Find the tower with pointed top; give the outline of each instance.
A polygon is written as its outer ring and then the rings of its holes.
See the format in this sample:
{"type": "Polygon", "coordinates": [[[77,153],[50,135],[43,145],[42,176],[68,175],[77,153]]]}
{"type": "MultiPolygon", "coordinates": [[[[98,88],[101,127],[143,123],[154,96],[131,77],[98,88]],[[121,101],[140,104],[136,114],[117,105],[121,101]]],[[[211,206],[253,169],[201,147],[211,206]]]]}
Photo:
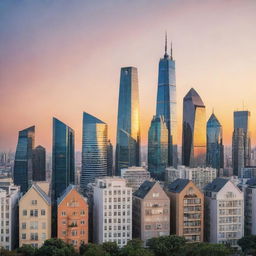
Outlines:
{"type": "Polygon", "coordinates": [[[200,167],[205,166],[206,162],[206,119],[205,106],[201,98],[195,89],[191,88],[190,90],[183,99],[183,122],[182,145],[182,161],[183,165],[191,167],[200,167]]]}
{"type": "Polygon", "coordinates": [[[222,136],[222,126],[217,118],[213,112],[212,114],[207,122],[207,151],[206,162],[207,166],[209,166],[219,170],[224,167],[224,158],[223,153],[224,155],[222,136]]]}
{"type": "Polygon", "coordinates": [[[158,78],[157,102],[156,105],[156,116],[163,116],[165,122],[168,130],[168,165],[171,166],[177,167],[178,158],[177,153],[177,118],[176,107],[177,103],[176,98],[176,83],[175,66],[175,62],[172,55],[172,45],[171,48],[171,56],[168,55],[167,50],[167,33],[165,39],[165,50],[164,57],[160,59],[159,63],[158,78]]]}

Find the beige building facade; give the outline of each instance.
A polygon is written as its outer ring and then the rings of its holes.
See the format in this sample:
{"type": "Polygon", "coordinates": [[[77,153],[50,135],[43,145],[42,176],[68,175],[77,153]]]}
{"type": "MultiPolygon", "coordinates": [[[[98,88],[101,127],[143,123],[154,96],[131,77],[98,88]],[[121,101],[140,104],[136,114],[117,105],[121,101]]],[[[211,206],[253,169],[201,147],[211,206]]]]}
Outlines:
{"type": "Polygon", "coordinates": [[[20,200],[19,203],[19,247],[26,244],[31,245],[36,248],[41,247],[44,241],[51,238],[51,201],[49,195],[49,186],[45,183],[38,182],[33,184],[30,188],[20,200]]]}
{"type": "Polygon", "coordinates": [[[204,238],[204,194],[197,188],[193,182],[187,179],[178,179],[168,185],[166,189],[167,194],[170,198],[171,204],[170,211],[171,209],[171,234],[175,234],[179,236],[184,236],[188,241],[193,242],[203,242],[204,238]]]}

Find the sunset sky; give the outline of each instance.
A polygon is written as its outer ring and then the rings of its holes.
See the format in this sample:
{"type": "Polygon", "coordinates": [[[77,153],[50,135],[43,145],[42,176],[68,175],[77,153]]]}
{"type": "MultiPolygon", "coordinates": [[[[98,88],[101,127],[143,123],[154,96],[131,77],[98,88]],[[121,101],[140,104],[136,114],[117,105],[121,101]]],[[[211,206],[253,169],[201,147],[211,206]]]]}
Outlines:
{"type": "Polygon", "coordinates": [[[207,121],[213,109],[223,126],[225,145],[231,144],[233,124],[233,111],[239,109],[247,109],[251,111],[251,122],[253,145],[256,141],[256,0],[248,0],[115,0],[95,1],[79,0],[39,0],[35,1],[9,0],[0,0],[0,150],[15,150],[19,131],[32,125],[36,125],[36,145],[41,144],[51,151],[52,129],[52,116],[56,117],[74,129],[76,134],[76,150],[81,150],[82,114],[84,110],[109,124],[109,137],[115,145],[120,68],[126,66],[134,66],[138,67],[141,118],[142,143],[147,144],[147,134],[151,119],[155,112],[159,58],[164,55],[164,34],[167,30],[169,42],[173,40],[173,49],[176,66],[179,135],[181,143],[182,99],[191,87],[195,88],[206,105],[207,121]]]}

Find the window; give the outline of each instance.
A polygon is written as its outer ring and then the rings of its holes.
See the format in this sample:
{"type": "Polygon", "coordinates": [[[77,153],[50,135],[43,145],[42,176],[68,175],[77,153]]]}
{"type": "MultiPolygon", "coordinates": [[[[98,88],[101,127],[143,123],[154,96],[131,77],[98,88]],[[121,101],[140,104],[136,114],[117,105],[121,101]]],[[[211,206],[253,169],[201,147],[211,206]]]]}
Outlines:
{"type": "Polygon", "coordinates": [[[26,223],[22,223],[22,229],[26,229],[26,223]]]}
{"type": "Polygon", "coordinates": [[[46,240],[46,233],[42,233],[42,239],[43,241],[46,240]]]}
{"type": "Polygon", "coordinates": [[[45,216],[46,213],[44,209],[41,210],[41,215],[44,216],[45,216]]]}
{"type": "Polygon", "coordinates": [[[66,216],[66,212],[64,211],[62,211],[61,214],[61,216],[66,216]]]}
{"type": "Polygon", "coordinates": [[[30,222],[30,229],[35,230],[39,229],[38,228],[38,222],[30,222]]]}
{"type": "Polygon", "coordinates": [[[85,224],[85,221],[83,220],[82,219],[80,223],[83,225],[85,224]]]}
{"type": "Polygon", "coordinates": [[[38,241],[38,233],[31,233],[30,236],[30,240],[34,241],[38,241]]]}
{"type": "Polygon", "coordinates": [[[46,223],[44,222],[42,222],[42,229],[46,229],[46,223]]]}
{"type": "Polygon", "coordinates": [[[27,216],[27,210],[23,210],[23,216],[27,216]]]}
{"type": "Polygon", "coordinates": [[[77,230],[72,230],[71,233],[72,236],[77,236],[77,230]]]}
{"type": "Polygon", "coordinates": [[[22,233],[22,239],[24,239],[25,241],[26,237],[26,233],[22,233]]]}
{"type": "Polygon", "coordinates": [[[64,229],[62,232],[63,237],[64,236],[66,236],[66,231],[64,229]]]}
{"type": "Polygon", "coordinates": [[[83,215],[81,216],[85,215],[85,211],[83,209],[80,213],[80,215],[83,215]]]}
{"type": "Polygon", "coordinates": [[[153,193],[153,198],[159,197],[159,193],[153,193]]]}
{"type": "Polygon", "coordinates": [[[32,200],[32,205],[37,205],[37,200],[32,200]]]}
{"type": "Polygon", "coordinates": [[[38,210],[36,209],[32,210],[30,210],[30,216],[33,217],[38,217],[38,210]]]}

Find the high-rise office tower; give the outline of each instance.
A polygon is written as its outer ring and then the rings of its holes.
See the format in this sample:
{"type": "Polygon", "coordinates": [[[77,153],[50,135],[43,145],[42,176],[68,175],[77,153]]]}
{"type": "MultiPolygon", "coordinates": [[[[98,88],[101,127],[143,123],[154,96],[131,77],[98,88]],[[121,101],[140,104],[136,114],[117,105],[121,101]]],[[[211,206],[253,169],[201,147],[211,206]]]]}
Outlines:
{"type": "Polygon", "coordinates": [[[107,145],[108,141],[107,128],[107,124],[93,116],[89,114],[84,112],[83,115],[83,130],[82,153],[82,169],[80,179],[80,187],[83,193],[85,192],[88,183],[94,182],[95,178],[101,176],[107,176],[107,145]]]}
{"type": "Polygon", "coordinates": [[[190,90],[183,99],[183,123],[182,146],[182,161],[183,165],[191,167],[198,167],[205,166],[206,158],[206,119],[205,106],[202,100],[199,95],[195,90],[196,89],[191,88],[190,90]]]}
{"type": "Polygon", "coordinates": [[[112,144],[110,140],[108,140],[107,147],[107,176],[113,176],[113,148],[112,144]]]}
{"type": "Polygon", "coordinates": [[[176,97],[176,83],[175,66],[175,62],[172,55],[172,46],[171,49],[171,53],[170,57],[167,53],[167,38],[166,36],[165,47],[165,53],[163,58],[161,58],[159,62],[158,81],[157,99],[156,114],[157,116],[163,115],[165,121],[167,126],[168,132],[168,165],[171,166],[177,167],[178,158],[177,155],[177,121],[176,104],[177,106],[176,97]]]}
{"type": "Polygon", "coordinates": [[[75,172],[74,149],[74,130],[69,127],[65,124],[59,120],[53,117],[53,137],[52,160],[52,197],[55,204],[57,199],[70,184],[74,184],[75,178],[75,172]]]}
{"type": "Polygon", "coordinates": [[[222,126],[214,114],[213,112],[207,123],[207,153],[206,162],[207,166],[209,166],[219,170],[219,169],[224,167],[224,154],[222,138],[222,126]]]}
{"type": "Polygon", "coordinates": [[[24,193],[28,190],[32,183],[32,152],[34,147],[35,127],[36,126],[32,126],[19,132],[18,142],[16,150],[14,166],[14,184],[20,186],[20,190],[23,194],[24,193]]]}
{"type": "Polygon", "coordinates": [[[236,141],[233,141],[233,145],[232,149],[233,153],[233,171],[235,175],[239,175],[240,169],[244,167],[245,166],[250,166],[251,152],[251,141],[250,120],[250,112],[248,111],[235,111],[234,114],[234,128],[233,139],[236,141]],[[239,145],[241,151],[241,145],[237,142],[242,139],[234,137],[237,135],[239,137],[243,136],[243,155],[243,160],[239,159],[235,159],[235,157],[242,157],[241,154],[237,153],[238,148],[236,148],[236,144],[237,146],[239,145]],[[238,167],[237,165],[240,161],[240,165],[243,161],[243,166],[238,167]],[[237,129],[241,129],[240,131],[236,131],[237,129]]]}
{"type": "Polygon", "coordinates": [[[40,145],[33,150],[33,155],[32,159],[33,165],[33,181],[45,181],[46,179],[46,152],[45,148],[40,145]]]}
{"type": "Polygon", "coordinates": [[[153,178],[155,178],[159,180],[164,180],[165,173],[165,169],[168,165],[168,136],[169,132],[168,130],[163,116],[154,116],[148,133],[148,170],[153,178]]]}
{"type": "Polygon", "coordinates": [[[138,75],[137,68],[133,67],[125,67],[121,69],[118,110],[117,133],[116,156],[116,170],[115,174],[120,176],[120,171],[122,168],[126,168],[130,166],[140,166],[140,121],[139,100],[138,79],[138,75]]]}
{"type": "Polygon", "coordinates": [[[244,139],[245,141],[244,133],[242,128],[238,128],[234,129],[232,140],[232,159],[233,171],[233,175],[235,175],[241,177],[241,171],[245,165],[245,157],[244,159],[245,153],[245,149],[244,145],[245,145],[244,139]]]}

